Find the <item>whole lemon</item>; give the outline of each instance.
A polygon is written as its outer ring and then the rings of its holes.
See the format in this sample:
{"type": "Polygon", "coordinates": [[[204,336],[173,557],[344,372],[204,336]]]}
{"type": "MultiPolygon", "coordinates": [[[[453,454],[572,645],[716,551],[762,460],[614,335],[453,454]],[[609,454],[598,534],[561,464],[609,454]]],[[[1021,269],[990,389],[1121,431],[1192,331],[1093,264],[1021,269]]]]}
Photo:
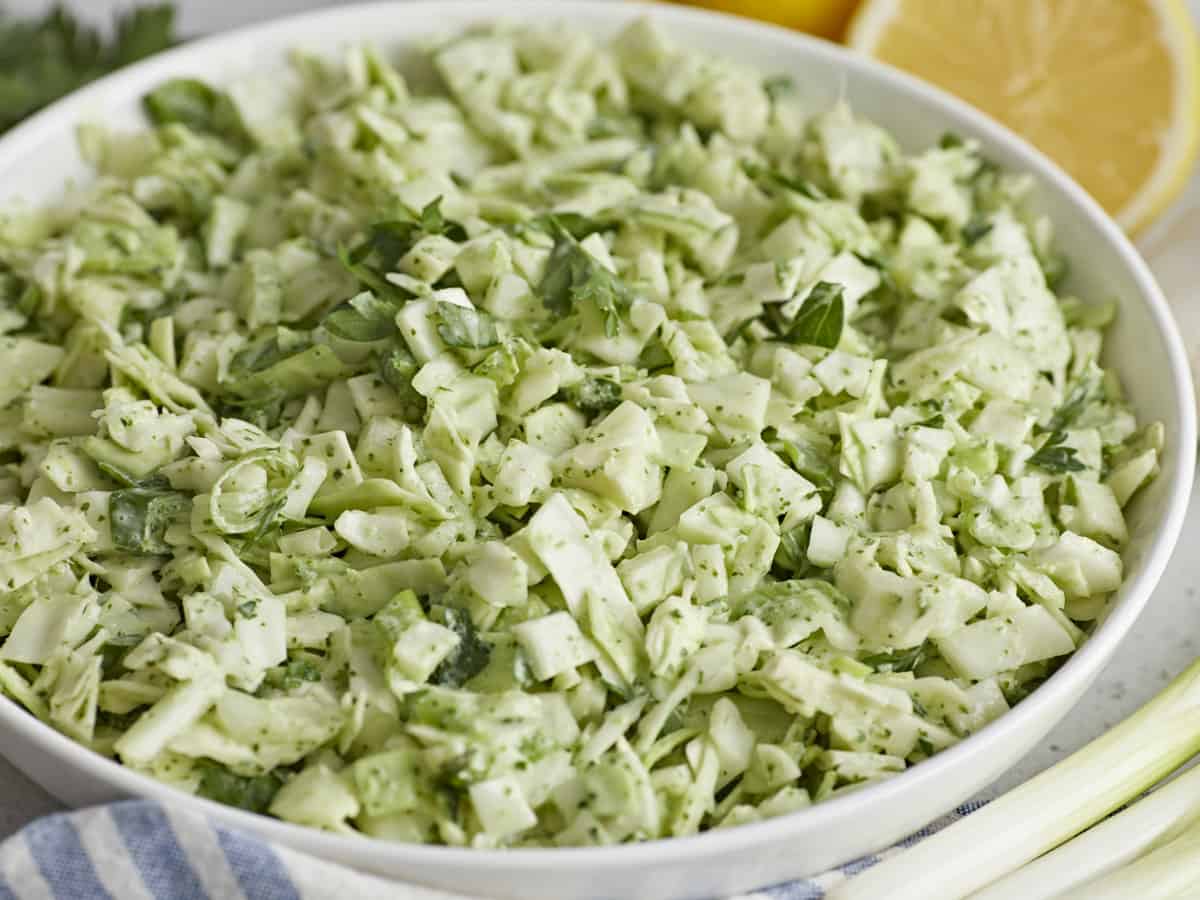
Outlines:
{"type": "Polygon", "coordinates": [[[847,23],[857,4],[857,0],[675,0],[688,4],[770,22],[834,40],[841,39],[847,23]]]}

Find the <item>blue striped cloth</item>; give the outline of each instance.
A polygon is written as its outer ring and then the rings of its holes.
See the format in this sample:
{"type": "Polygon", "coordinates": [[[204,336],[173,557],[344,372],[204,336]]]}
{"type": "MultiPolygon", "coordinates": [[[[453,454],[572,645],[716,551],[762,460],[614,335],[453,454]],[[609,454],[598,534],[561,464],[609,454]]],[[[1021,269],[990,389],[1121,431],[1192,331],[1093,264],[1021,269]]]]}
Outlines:
{"type": "MultiPolygon", "coordinates": [[[[467,900],[456,895],[368,876],[215,824],[192,812],[145,801],[130,801],[43,817],[0,844],[0,900],[255,900],[467,900]]],[[[816,877],[767,888],[737,900],[820,900],[831,886],[920,840],[981,805],[974,802],[931,824],[883,854],[872,855],[816,877]]]]}

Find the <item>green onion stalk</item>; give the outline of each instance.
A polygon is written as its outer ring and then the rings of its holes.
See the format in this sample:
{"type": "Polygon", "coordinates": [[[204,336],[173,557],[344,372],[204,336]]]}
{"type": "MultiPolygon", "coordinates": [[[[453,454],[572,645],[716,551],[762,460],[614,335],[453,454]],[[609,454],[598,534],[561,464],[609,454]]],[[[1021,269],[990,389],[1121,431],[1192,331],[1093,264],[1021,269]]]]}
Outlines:
{"type": "Polygon", "coordinates": [[[1200,752],[1200,663],[1199,659],[1148,704],[1102,736],[1029,781],[916,845],[829,891],[827,900],[957,900],[968,897],[977,900],[1060,898],[1173,898],[1200,882],[1200,775],[1189,772],[1076,840],[1069,841],[1154,786],[1200,752]],[[1147,888],[1166,871],[1173,874],[1151,893],[1147,888]]]}

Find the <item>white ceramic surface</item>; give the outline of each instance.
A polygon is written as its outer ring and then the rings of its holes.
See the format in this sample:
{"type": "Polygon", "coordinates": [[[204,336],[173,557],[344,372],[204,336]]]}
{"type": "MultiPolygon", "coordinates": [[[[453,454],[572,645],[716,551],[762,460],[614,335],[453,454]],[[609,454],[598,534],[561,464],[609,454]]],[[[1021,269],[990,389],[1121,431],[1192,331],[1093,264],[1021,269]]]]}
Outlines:
{"type": "Polygon", "coordinates": [[[0,751],[54,795],[73,806],[135,794],[195,805],[212,816],[304,850],[368,870],[480,895],[565,900],[606,896],[672,898],[717,896],[810,873],[888,844],[965,799],[990,782],[1032,748],[1088,688],[1143,608],[1180,531],[1191,483],[1195,451],[1194,404],[1186,357],[1162,296],[1147,269],[1125,238],[1084,193],[1034,150],[962,103],[899,73],[799,35],[692,10],[599,2],[570,4],[545,0],[513,3],[463,2],[385,4],[329,10],[190,44],[104,80],[64,101],[0,140],[0,201],[20,197],[36,202],[58,194],[65,179],[87,177],[71,140],[73,125],[88,118],[133,125],[140,95],[167,76],[194,75],[218,82],[280,64],[287,48],[299,44],[331,49],[366,37],[391,50],[425,34],[496,16],[540,20],[567,18],[577,27],[608,35],[634,16],[650,12],[684,41],[794,77],[815,106],[844,95],[858,111],[890,128],[906,145],[928,145],[949,128],[980,139],[988,155],[1004,166],[1031,171],[1039,180],[1038,203],[1058,226],[1061,245],[1074,261],[1073,289],[1086,297],[1117,297],[1122,309],[1109,346],[1141,417],[1166,422],[1168,449],[1161,478],[1139,498],[1130,516],[1132,540],[1126,556],[1128,577],[1108,617],[1092,638],[1053,678],[1010,713],[968,740],[892,779],[789,817],[691,838],[616,848],[493,852],[401,845],[325,835],[196,800],[102,759],[38,723],[7,700],[0,701],[0,751]]]}

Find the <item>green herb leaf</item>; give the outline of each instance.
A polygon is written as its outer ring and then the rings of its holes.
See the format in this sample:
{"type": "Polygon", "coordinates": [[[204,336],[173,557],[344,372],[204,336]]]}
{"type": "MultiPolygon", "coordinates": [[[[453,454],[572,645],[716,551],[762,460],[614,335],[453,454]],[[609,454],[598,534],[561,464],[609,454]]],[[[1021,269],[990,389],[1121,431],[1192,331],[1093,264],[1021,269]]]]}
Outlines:
{"type": "MultiPolygon", "coordinates": [[[[328,345],[312,345],[273,361],[273,355],[267,357],[271,362],[266,368],[248,371],[243,367],[241,353],[236,357],[230,367],[229,377],[222,385],[230,399],[245,405],[258,406],[307,394],[337,379],[349,377],[357,372],[355,367],[343,362],[328,345]]],[[[262,363],[262,358],[249,359],[251,365],[262,363]]]]}
{"type": "Polygon", "coordinates": [[[57,5],[40,20],[16,20],[6,17],[0,19],[0,130],[7,130],[34,112],[73,90],[121,66],[134,62],[173,44],[173,8],[163,3],[132,10],[116,18],[112,43],[105,44],[98,31],[76,20],[69,11],[57,5]]]}
{"type": "Polygon", "coordinates": [[[916,647],[902,650],[898,650],[871,655],[863,657],[860,661],[880,672],[910,672],[914,670],[924,661],[926,654],[925,644],[921,644],[916,647]]]}
{"type": "Polygon", "coordinates": [[[247,600],[237,605],[236,611],[239,616],[246,619],[255,618],[257,615],[258,600],[247,600]]]}
{"type": "Polygon", "coordinates": [[[633,293],[621,280],[592,257],[569,233],[562,232],[549,258],[545,274],[539,286],[544,305],[558,316],[564,317],[570,314],[577,304],[592,303],[605,316],[605,332],[610,337],[615,337],[620,332],[620,312],[629,307],[633,299],[633,293]]]}
{"type": "Polygon", "coordinates": [[[109,513],[112,539],[117,549],[136,554],[161,554],[171,552],[171,547],[165,543],[164,536],[166,529],[181,518],[191,507],[191,498],[184,494],[162,487],[137,486],[116,491],[111,494],[109,513]]]}
{"type": "Polygon", "coordinates": [[[310,661],[304,659],[290,660],[283,670],[283,685],[285,690],[293,690],[304,683],[315,683],[321,681],[322,677],[320,669],[310,661]]]}
{"type": "Polygon", "coordinates": [[[440,195],[422,209],[419,219],[419,224],[422,231],[427,234],[441,234],[447,228],[447,223],[440,209],[440,205],[443,199],[440,195]]]}
{"type": "Polygon", "coordinates": [[[974,244],[984,237],[993,230],[993,223],[987,221],[981,218],[973,218],[962,228],[962,240],[969,246],[974,244]]]}
{"type": "Polygon", "coordinates": [[[236,107],[229,95],[197,79],[179,78],[167,81],[143,97],[143,107],[153,123],[159,126],[176,123],[184,125],[193,130],[221,137],[240,145],[249,143],[250,139],[236,107]]]}
{"type": "Polygon", "coordinates": [[[134,7],[116,20],[114,44],[111,53],[111,59],[116,67],[127,65],[140,60],[173,44],[174,7],[169,4],[134,7]]]}
{"type": "Polygon", "coordinates": [[[228,805],[259,813],[266,811],[283,783],[279,777],[271,773],[257,776],[240,776],[217,764],[204,762],[202,766],[203,772],[197,793],[201,796],[228,805]]]}
{"type": "Polygon", "coordinates": [[[1070,274],[1070,261],[1068,257],[1057,253],[1053,253],[1043,260],[1041,265],[1048,288],[1052,291],[1056,291],[1070,274]]]}
{"type": "Polygon", "coordinates": [[[787,175],[774,169],[768,168],[752,161],[744,160],[740,165],[746,175],[768,190],[783,189],[796,192],[810,199],[819,200],[826,199],[825,193],[813,183],[803,178],[787,175]]]}
{"type": "Polygon", "coordinates": [[[435,312],[438,334],[447,345],[453,347],[479,349],[494,346],[500,342],[494,320],[486,312],[443,301],[438,303],[435,312]]]}
{"type": "Polygon", "coordinates": [[[836,471],[831,463],[821,455],[808,447],[785,441],[783,445],[783,453],[791,463],[793,468],[807,479],[821,492],[832,492],[835,485],[836,471]]]}
{"type": "Polygon", "coordinates": [[[1064,445],[1066,434],[1062,431],[1051,434],[1044,445],[1029,458],[1029,463],[1033,465],[1055,474],[1063,474],[1085,470],[1087,466],[1077,458],[1077,449],[1064,445]]]}
{"type": "Polygon", "coordinates": [[[377,296],[392,299],[408,299],[398,286],[386,280],[386,271],[394,266],[379,267],[366,262],[375,251],[375,240],[371,238],[354,248],[339,247],[337,253],[338,258],[344,269],[352,275],[364,286],[377,296]]]}
{"type": "Polygon", "coordinates": [[[490,379],[501,389],[511,386],[516,380],[520,373],[521,359],[517,352],[517,342],[508,340],[486,355],[472,370],[474,374],[490,379]]]}
{"type": "Polygon", "coordinates": [[[806,534],[804,528],[794,528],[782,534],[774,560],[775,565],[786,572],[793,574],[799,574],[807,564],[807,558],[805,550],[805,540],[806,534]]]}
{"type": "Polygon", "coordinates": [[[406,348],[396,348],[380,358],[380,375],[388,385],[398,390],[410,387],[412,378],[420,367],[415,359],[406,348]]]}
{"type": "Polygon", "coordinates": [[[142,638],[136,635],[128,635],[120,634],[114,636],[105,642],[101,649],[102,671],[106,678],[117,678],[120,672],[125,671],[123,660],[127,653],[141,642],[142,638]]]}
{"type": "MultiPolygon", "coordinates": [[[[1042,432],[1049,432],[1056,435],[1069,429],[1084,411],[1091,400],[1096,384],[1091,378],[1084,378],[1079,381],[1068,395],[1064,402],[1055,412],[1045,426],[1039,426],[1038,430],[1042,432]]],[[[1065,436],[1060,436],[1057,443],[1061,443],[1065,436]]]]}
{"type": "Polygon", "coordinates": [[[763,88],[769,99],[774,102],[787,95],[793,93],[796,89],[796,85],[794,79],[789,76],[777,75],[766,78],[763,83],[763,88]]]}
{"type": "Polygon", "coordinates": [[[263,540],[275,524],[279,514],[288,501],[286,491],[280,491],[264,508],[260,514],[258,522],[255,528],[249,535],[246,542],[246,546],[255,546],[263,540]]]}
{"type": "Polygon", "coordinates": [[[581,240],[593,233],[600,232],[612,227],[612,223],[605,220],[587,216],[581,213],[568,211],[538,216],[522,224],[522,227],[533,228],[551,235],[557,238],[566,233],[577,240],[581,240]]]}
{"type": "Polygon", "coordinates": [[[137,486],[137,479],[124,470],[112,465],[104,460],[93,458],[93,461],[100,471],[118,484],[127,487],[132,487],[137,486]]]}
{"type": "Polygon", "coordinates": [[[386,273],[395,270],[400,260],[422,237],[432,234],[444,235],[453,240],[466,240],[466,230],[459,224],[446,219],[440,209],[442,199],[440,195],[424,207],[416,218],[406,211],[396,218],[377,222],[370,226],[366,240],[352,248],[339,248],[338,255],[343,267],[380,298],[395,300],[407,300],[408,294],[386,279],[386,273]]]}
{"type": "Polygon", "coordinates": [[[322,326],[331,334],[339,338],[355,342],[370,342],[385,339],[395,334],[397,329],[395,321],[396,307],[380,300],[369,291],[364,291],[329,313],[322,322],[322,326]]]}
{"type": "Polygon", "coordinates": [[[456,648],[434,671],[429,679],[432,684],[456,688],[460,687],[484,669],[487,665],[491,655],[491,644],[481,639],[468,613],[462,609],[447,607],[435,607],[431,610],[430,619],[451,629],[459,636],[460,640],[456,648]]]}
{"type": "Polygon", "coordinates": [[[787,335],[787,339],[794,342],[832,349],[837,348],[844,326],[844,306],[843,297],[844,289],[842,285],[822,281],[817,283],[806,298],[787,335]]]}
{"type": "Polygon", "coordinates": [[[453,240],[460,241],[468,238],[465,229],[459,224],[445,218],[441,210],[442,197],[438,196],[424,207],[416,218],[406,211],[396,218],[375,223],[371,227],[368,242],[389,269],[423,237],[431,235],[443,235],[453,240]]]}
{"type": "Polygon", "coordinates": [[[622,402],[622,389],[620,384],[612,380],[600,378],[587,378],[582,382],[569,388],[565,391],[568,401],[579,410],[591,417],[613,410],[622,402]]]}

